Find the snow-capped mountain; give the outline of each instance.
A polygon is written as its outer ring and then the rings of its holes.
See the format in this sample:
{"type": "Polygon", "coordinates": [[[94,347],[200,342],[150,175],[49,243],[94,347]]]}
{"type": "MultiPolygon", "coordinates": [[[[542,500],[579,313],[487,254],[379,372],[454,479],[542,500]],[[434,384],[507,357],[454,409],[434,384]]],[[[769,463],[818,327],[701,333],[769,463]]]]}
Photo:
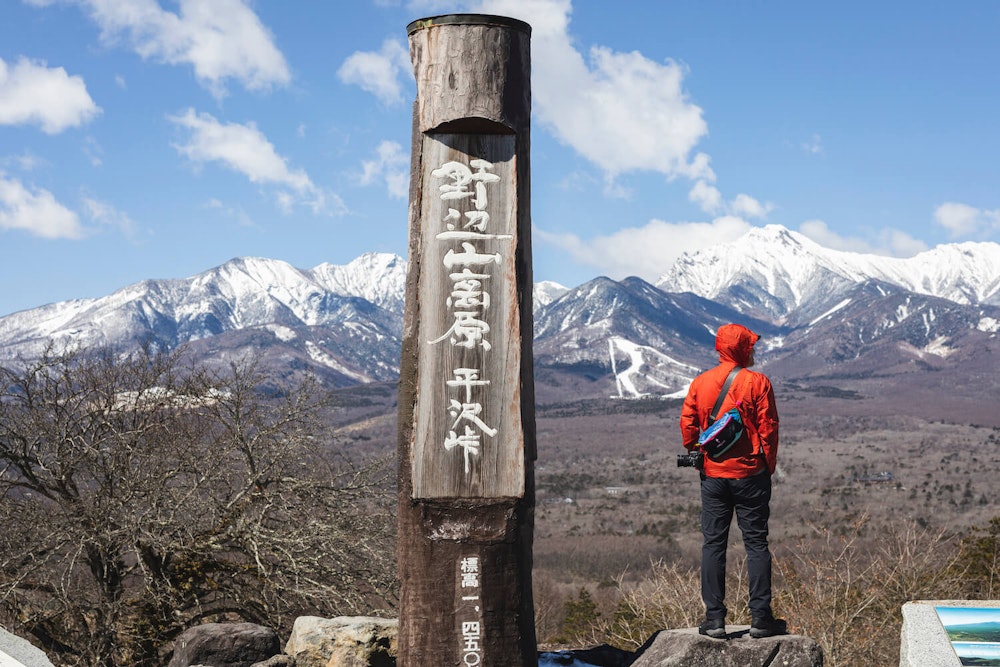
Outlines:
{"type": "Polygon", "coordinates": [[[981,369],[991,362],[994,347],[1000,354],[1000,244],[970,243],[942,246],[905,260],[830,250],[780,226],[754,229],[740,240],[682,256],[654,287],[634,277],[617,283],[602,277],[570,291],[537,313],[535,355],[541,365],[576,365],[591,377],[604,372],[609,395],[680,395],[696,372],[715,363],[713,333],[720,323],[739,321],[765,336],[759,346],[758,362],[769,371],[796,382],[863,385],[881,390],[903,381],[892,393],[942,405],[964,394],[968,378],[977,378],[977,399],[1000,384],[981,369]],[[934,373],[933,380],[913,381],[922,373],[934,373]]]}
{"type": "Polygon", "coordinates": [[[569,292],[569,288],[552,281],[538,281],[533,288],[533,308],[535,312],[569,292]]]}
{"type": "Polygon", "coordinates": [[[944,245],[905,259],[838,251],[822,247],[801,234],[775,224],[753,229],[737,241],[682,255],[655,285],[670,292],[688,292],[733,306],[742,312],[755,314],[793,326],[808,321],[840,301],[842,292],[868,280],[879,281],[917,294],[940,297],[961,304],[1000,304],[1000,243],[968,243],[944,245]]]}
{"type": "MultiPolygon", "coordinates": [[[[757,358],[764,370],[804,396],[810,391],[907,397],[912,405],[962,410],[1000,389],[993,374],[1000,348],[1000,244],[972,243],[942,246],[905,260],[829,250],[779,226],[757,228],[738,241],[682,256],[655,286],[635,277],[619,281],[599,277],[571,290],[549,281],[534,285],[535,358],[540,397],[680,395],[697,372],[715,363],[714,332],[720,324],[736,320],[764,335],[757,358]]],[[[367,254],[344,266],[325,264],[306,271],[275,260],[242,257],[187,279],[147,280],[98,299],[63,302],[0,317],[0,361],[38,354],[47,347],[151,344],[164,350],[182,347],[204,363],[225,363],[237,356],[252,356],[278,377],[307,373],[321,376],[331,387],[394,379],[398,373],[406,262],[393,255],[367,254]]]]}
{"type": "Polygon", "coordinates": [[[341,266],[325,263],[313,268],[310,274],[326,289],[335,294],[361,297],[378,306],[393,313],[402,313],[404,308],[405,282],[407,265],[406,261],[396,255],[384,253],[367,253],[346,265],[341,266]]]}
{"type": "Polygon", "coordinates": [[[772,334],[779,329],[768,323],[743,317],[736,311],[692,294],[669,294],[634,276],[619,282],[602,277],[569,291],[540,312],[535,323],[535,360],[542,366],[576,366],[586,369],[605,366],[607,376],[614,379],[613,396],[634,397],[650,394],[669,395],[685,389],[691,378],[712,362],[715,330],[720,325],[737,319],[748,322],[756,330],[772,334]]]}
{"type": "Polygon", "coordinates": [[[168,350],[184,344],[207,350],[265,347],[278,342],[289,360],[321,365],[340,377],[334,384],[390,379],[398,372],[398,355],[405,282],[405,261],[395,255],[367,254],[344,266],[324,264],[310,270],[300,270],[282,261],[258,258],[238,258],[188,279],[144,280],[101,298],[57,303],[0,318],[0,358],[33,357],[52,344],[54,348],[150,344],[168,350]],[[355,363],[346,360],[357,355],[355,363]]]}

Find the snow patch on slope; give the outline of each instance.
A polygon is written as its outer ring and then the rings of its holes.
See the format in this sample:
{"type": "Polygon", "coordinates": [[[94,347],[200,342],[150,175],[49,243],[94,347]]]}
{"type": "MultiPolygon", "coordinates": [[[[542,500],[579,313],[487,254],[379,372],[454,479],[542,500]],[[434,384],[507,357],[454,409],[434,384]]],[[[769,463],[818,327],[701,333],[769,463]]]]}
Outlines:
{"type": "Polygon", "coordinates": [[[640,398],[652,395],[661,396],[676,392],[679,385],[686,385],[700,369],[672,358],[650,347],[637,344],[617,336],[613,336],[608,339],[610,361],[615,379],[618,398],[640,398]],[[624,354],[626,364],[620,368],[619,354],[624,354]]]}
{"type": "Polygon", "coordinates": [[[307,352],[313,360],[347,376],[359,382],[370,382],[371,378],[363,374],[352,371],[340,363],[331,355],[312,342],[307,340],[306,345],[307,352]]]}

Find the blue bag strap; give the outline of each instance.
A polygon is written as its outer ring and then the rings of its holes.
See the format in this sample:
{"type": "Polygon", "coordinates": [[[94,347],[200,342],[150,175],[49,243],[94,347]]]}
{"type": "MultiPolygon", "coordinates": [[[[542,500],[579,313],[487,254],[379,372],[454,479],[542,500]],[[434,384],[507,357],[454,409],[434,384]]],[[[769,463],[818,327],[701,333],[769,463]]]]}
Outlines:
{"type": "Polygon", "coordinates": [[[735,366],[728,375],[722,387],[711,412],[709,416],[710,420],[710,424],[716,421],[718,413],[732,383],[735,378],[743,368],[739,366],[735,366]]]}

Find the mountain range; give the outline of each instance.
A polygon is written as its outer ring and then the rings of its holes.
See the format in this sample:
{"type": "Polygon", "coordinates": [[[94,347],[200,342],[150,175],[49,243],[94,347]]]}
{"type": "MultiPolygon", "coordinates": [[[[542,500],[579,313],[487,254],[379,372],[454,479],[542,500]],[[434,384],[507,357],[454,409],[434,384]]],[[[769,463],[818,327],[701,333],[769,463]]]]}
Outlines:
{"type": "MultiPolygon", "coordinates": [[[[739,240],[683,255],[653,284],[633,276],[620,281],[599,277],[572,289],[550,282],[537,283],[534,292],[536,378],[539,400],[563,401],[571,397],[680,397],[695,374],[715,363],[714,330],[721,324],[735,320],[762,334],[757,363],[789,401],[800,401],[803,411],[836,400],[845,409],[871,415],[897,410],[992,424],[992,397],[1000,385],[994,374],[1000,327],[1000,243],[947,244],[906,259],[831,250],[781,226],[755,228],[739,240]]],[[[307,271],[270,258],[238,258],[187,279],[145,280],[104,297],[56,303],[0,317],[0,363],[36,356],[47,348],[150,345],[164,350],[183,346],[193,357],[209,365],[251,355],[280,379],[311,373],[332,387],[394,381],[398,371],[407,262],[395,255],[371,253],[343,266],[323,264],[307,271]]]]}

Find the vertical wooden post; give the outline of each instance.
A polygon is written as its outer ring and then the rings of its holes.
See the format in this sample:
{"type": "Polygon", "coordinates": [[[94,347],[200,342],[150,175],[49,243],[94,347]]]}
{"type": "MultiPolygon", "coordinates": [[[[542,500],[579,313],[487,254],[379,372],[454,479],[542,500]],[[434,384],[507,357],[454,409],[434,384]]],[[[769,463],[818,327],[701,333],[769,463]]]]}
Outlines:
{"type": "Polygon", "coordinates": [[[514,19],[482,15],[448,15],[415,21],[407,27],[417,86],[414,108],[409,216],[409,260],[399,394],[399,477],[398,566],[401,586],[398,664],[404,667],[457,666],[513,667],[537,664],[531,580],[535,442],[532,331],[529,164],[530,80],[530,25],[514,19]]]}

